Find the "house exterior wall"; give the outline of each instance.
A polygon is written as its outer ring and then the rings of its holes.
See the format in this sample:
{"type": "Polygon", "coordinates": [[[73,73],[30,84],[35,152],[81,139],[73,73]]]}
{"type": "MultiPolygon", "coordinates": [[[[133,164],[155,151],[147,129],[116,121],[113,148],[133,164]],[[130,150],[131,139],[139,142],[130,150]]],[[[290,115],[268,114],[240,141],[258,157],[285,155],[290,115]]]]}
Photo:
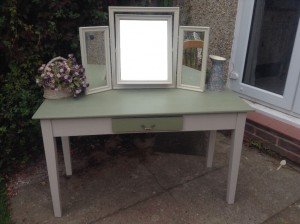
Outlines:
{"type": "Polygon", "coordinates": [[[206,26],[210,27],[209,54],[212,54],[222,56],[228,59],[230,58],[232,44],[235,25],[236,14],[237,10],[238,0],[209,0],[211,1],[203,0],[190,0],[189,4],[190,10],[189,15],[190,17],[187,25],[200,26],[206,26]]]}

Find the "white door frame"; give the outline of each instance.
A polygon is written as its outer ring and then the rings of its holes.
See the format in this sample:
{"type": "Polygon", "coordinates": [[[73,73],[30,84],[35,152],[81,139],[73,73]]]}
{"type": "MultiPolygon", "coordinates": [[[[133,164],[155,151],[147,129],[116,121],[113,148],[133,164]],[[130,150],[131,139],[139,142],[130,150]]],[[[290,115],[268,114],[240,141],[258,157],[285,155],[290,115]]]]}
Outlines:
{"type": "Polygon", "coordinates": [[[238,5],[235,28],[233,45],[231,55],[231,64],[232,70],[230,75],[229,84],[230,88],[239,93],[259,102],[265,102],[270,105],[288,110],[292,109],[299,78],[300,65],[299,61],[300,55],[300,23],[298,23],[298,28],[292,53],[288,75],[285,86],[289,86],[285,89],[283,95],[276,94],[241,82],[242,81],[245,63],[252,20],[253,11],[255,0],[239,0],[238,5]]]}

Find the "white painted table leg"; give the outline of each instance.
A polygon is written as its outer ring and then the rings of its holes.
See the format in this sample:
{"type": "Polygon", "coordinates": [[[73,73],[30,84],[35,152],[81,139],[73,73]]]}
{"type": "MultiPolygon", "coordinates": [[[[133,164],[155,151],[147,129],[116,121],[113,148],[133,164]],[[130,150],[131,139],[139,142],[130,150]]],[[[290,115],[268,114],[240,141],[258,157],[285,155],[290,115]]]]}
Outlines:
{"type": "Polygon", "coordinates": [[[41,120],[41,125],[45,152],[47,167],[49,180],[50,188],[52,199],[54,213],[55,217],[61,217],[62,215],[60,196],[59,183],[59,179],[57,161],[57,154],[56,141],[54,135],[53,137],[51,121],[49,120],[41,120]]]}
{"type": "Polygon", "coordinates": [[[235,195],[238,176],[240,160],[241,155],[245,123],[246,117],[246,113],[238,113],[237,117],[235,130],[232,131],[231,144],[230,156],[229,161],[229,165],[227,189],[227,200],[228,204],[233,204],[235,199],[235,195]]]}
{"type": "Polygon", "coordinates": [[[69,137],[61,137],[63,150],[64,160],[66,170],[66,174],[67,176],[71,176],[72,174],[72,168],[71,161],[70,148],[69,137]]]}
{"type": "Polygon", "coordinates": [[[208,148],[207,153],[207,166],[208,168],[212,167],[214,153],[216,140],[216,135],[217,131],[213,130],[214,131],[210,131],[209,136],[208,148]]]}

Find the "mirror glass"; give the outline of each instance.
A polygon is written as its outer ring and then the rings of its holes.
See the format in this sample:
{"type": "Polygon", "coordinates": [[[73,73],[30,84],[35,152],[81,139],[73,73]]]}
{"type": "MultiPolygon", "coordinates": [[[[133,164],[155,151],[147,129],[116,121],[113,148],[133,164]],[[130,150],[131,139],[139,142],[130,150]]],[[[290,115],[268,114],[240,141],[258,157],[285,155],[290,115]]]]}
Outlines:
{"type": "Polygon", "coordinates": [[[203,70],[203,66],[204,38],[205,34],[203,31],[199,32],[191,31],[184,31],[183,34],[183,40],[182,63],[182,78],[181,83],[184,85],[189,85],[193,86],[198,84],[200,87],[201,79],[201,73],[198,72],[203,70]]]}
{"type": "Polygon", "coordinates": [[[149,80],[162,80],[166,81],[168,79],[167,56],[168,47],[167,44],[167,21],[150,21],[128,20],[120,20],[120,64],[121,80],[128,81],[132,81],[137,80],[142,81],[149,80]]]}
{"type": "Polygon", "coordinates": [[[172,37],[171,16],[163,16],[163,18],[159,18],[156,16],[138,16],[134,17],[133,15],[116,15],[117,23],[116,33],[117,41],[116,40],[117,78],[118,84],[164,84],[171,83],[172,79],[172,37]]]}
{"type": "Polygon", "coordinates": [[[206,69],[208,51],[209,33],[209,27],[187,26],[181,26],[179,30],[178,70],[177,77],[178,82],[177,83],[178,88],[188,89],[203,92],[205,89],[206,69]]]}
{"type": "Polygon", "coordinates": [[[105,49],[105,31],[86,31],[84,35],[85,40],[86,62],[85,68],[86,70],[87,80],[90,86],[89,87],[90,90],[99,87],[106,86],[107,84],[107,71],[105,49]]]}

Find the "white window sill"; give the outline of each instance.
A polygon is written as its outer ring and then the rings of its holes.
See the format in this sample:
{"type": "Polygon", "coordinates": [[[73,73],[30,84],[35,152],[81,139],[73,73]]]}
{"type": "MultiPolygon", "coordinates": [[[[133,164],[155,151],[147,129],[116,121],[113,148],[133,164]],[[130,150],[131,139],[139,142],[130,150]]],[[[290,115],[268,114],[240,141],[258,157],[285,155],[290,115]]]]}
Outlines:
{"type": "Polygon", "coordinates": [[[244,99],[246,102],[256,110],[256,112],[260,113],[275,119],[298,128],[300,128],[300,118],[295,117],[291,115],[287,114],[284,113],[270,108],[257,103],[252,102],[248,100],[244,99]]]}

